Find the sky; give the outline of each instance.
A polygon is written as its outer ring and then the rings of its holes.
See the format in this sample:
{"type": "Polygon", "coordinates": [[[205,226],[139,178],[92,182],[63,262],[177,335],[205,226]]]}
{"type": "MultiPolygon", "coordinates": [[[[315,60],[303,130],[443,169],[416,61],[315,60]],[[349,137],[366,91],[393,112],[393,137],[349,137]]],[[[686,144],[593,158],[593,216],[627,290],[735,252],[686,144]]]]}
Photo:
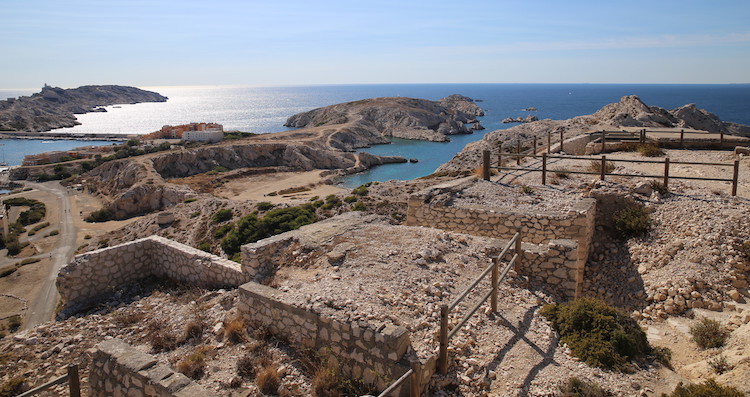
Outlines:
{"type": "Polygon", "coordinates": [[[324,1],[138,0],[105,1],[69,0],[0,0],[0,89],[40,87],[45,83],[66,88],[89,84],[117,84],[139,86],[187,85],[239,85],[262,86],[335,84],[434,83],[750,83],[750,1],[718,0],[529,1],[417,0],[324,1]]]}

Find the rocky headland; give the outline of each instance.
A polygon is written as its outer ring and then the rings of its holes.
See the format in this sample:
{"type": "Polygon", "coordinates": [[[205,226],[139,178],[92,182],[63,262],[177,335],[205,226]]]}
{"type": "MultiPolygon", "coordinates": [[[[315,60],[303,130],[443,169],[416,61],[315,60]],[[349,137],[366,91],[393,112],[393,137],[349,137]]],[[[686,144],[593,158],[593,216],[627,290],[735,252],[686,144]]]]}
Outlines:
{"type": "MultiPolygon", "coordinates": [[[[294,115],[289,118],[284,125],[288,127],[304,128],[309,127],[334,126],[338,128],[338,134],[347,135],[348,132],[355,132],[359,135],[366,134],[381,138],[378,143],[388,142],[385,137],[426,140],[441,142],[449,141],[448,135],[469,134],[474,130],[483,129],[476,118],[485,114],[470,98],[459,95],[452,95],[437,101],[400,97],[378,98],[368,99],[329,106],[294,115]]],[[[334,145],[342,149],[350,149],[352,143],[345,139],[335,139],[334,145]]]]}
{"type": "Polygon", "coordinates": [[[37,132],[66,127],[72,127],[80,124],[76,119],[75,114],[107,111],[101,107],[118,104],[133,104],[143,102],[165,102],[168,98],[154,92],[142,90],[134,87],[111,85],[98,85],[84,86],[72,89],[65,89],[45,85],[40,92],[32,95],[0,101],[0,131],[14,131],[37,132]]]}
{"type": "Polygon", "coordinates": [[[624,127],[665,128],[679,128],[700,130],[715,133],[723,132],[725,134],[741,136],[750,136],[750,127],[735,123],[722,121],[718,116],[698,107],[693,103],[671,110],[646,105],[637,95],[623,96],[619,102],[606,105],[593,114],[580,116],[565,120],[555,120],[545,119],[527,123],[506,129],[489,132],[480,140],[469,144],[450,161],[439,168],[438,172],[475,169],[479,164],[482,150],[496,150],[500,142],[514,142],[519,138],[522,142],[530,140],[535,136],[546,141],[547,133],[552,133],[552,142],[558,142],[561,130],[566,139],[588,132],[605,129],[609,130],[624,127]]]}

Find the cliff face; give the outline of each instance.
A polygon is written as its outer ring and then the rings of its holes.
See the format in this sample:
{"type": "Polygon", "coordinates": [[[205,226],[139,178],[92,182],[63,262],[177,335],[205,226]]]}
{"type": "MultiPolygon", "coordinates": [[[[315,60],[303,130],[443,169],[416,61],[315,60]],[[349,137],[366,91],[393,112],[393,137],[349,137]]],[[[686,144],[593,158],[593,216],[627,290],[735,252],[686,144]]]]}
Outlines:
{"type": "Polygon", "coordinates": [[[692,104],[685,105],[673,110],[669,110],[644,104],[637,95],[622,97],[618,103],[608,104],[593,114],[581,116],[566,120],[542,120],[488,133],[480,140],[469,144],[451,160],[438,168],[438,172],[474,169],[478,167],[482,150],[495,150],[501,142],[528,141],[535,136],[546,141],[548,131],[552,134],[553,143],[557,141],[561,130],[564,134],[566,139],[586,132],[621,127],[635,127],[656,128],[660,127],[697,129],[716,133],[721,132],[735,135],[750,136],[750,127],[730,122],[723,122],[715,115],[692,104]]]}
{"type": "MultiPolygon", "coordinates": [[[[458,95],[452,95],[437,101],[399,97],[375,98],[323,107],[291,116],[284,125],[297,128],[331,126],[337,126],[339,132],[342,136],[332,141],[339,149],[349,150],[356,147],[348,144],[346,136],[353,132],[357,135],[371,135],[373,140],[379,140],[375,137],[391,137],[437,141],[449,141],[448,135],[459,134],[467,134],[480,127],[475,118],[485,114],[470,98],[458,95]]],[[[372,143],[381,143],[388,141],[381,138],[380,142],[372,143]]]]}
{"type": "Polygon", "coordinates": [[[157,93],[132,87],[111,85],[85,86],[73,89],[65,89],[47,86],[43,87],[41,92],[25,97],[0,101],[0,131],[47,131],[58,128],[74,126],[80,124],[76,119],[75,115],[94,111],[106,111],[98,107],[119,104],[131,104],[143,102],[165,102],[167,98],[157,93]]]}

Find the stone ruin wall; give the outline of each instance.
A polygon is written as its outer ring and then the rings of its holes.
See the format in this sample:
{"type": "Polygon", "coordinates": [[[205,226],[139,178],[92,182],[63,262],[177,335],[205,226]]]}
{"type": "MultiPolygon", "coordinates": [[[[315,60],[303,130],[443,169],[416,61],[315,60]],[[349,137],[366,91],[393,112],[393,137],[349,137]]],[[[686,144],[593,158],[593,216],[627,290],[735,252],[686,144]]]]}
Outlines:
{"type": "Polygon", "coordinates": [[[583,286],[585,265],[587,261],[596,222],[596,199],[582,199],[566,214],[519,213],[485,208],[473,208],[453,206],[430,202],[436,190],[450,191],[462,188],[463,183],[453,183],[429,189],[413,194],[409,199],[406,224],[410,226],[423,226],[487,237],[502,239],[510,239],[520,230],[523,242],[533,244],[549,244],[556,247],[545,262],[532,266],[530,261],[523,261],[519,273],[547,284],[567,298],[580,296],[583,286]],[[575,253],[566,253],[556,260],[554,253],[562,246],[568,247],[562,251],[571,250],[575,253]],[[566,259],[569,255],[575,258],[575,264],[569,269],[570,263],[566,259]],[[553,240],[569,240],[569,243],[553,240]],[[570,242],[576,245],[569,249],[570,242]]]}
{"type": "MultiPolygon", "coordinates": [[[[239,288],[239,310],[246,323],[267,328],[272,334],[286,339],[293,345],[331,355],[338,360],[346,376],[374,385],[381,391],[410,369],[411,365],[404,357],[411,343],[408,331],[402,327],[388,325],[377,328],[363,321],[352,323],[342,322],[317,313],[282,302],[277,296],[284,292],[250,281],[239,288]]],[[[435,360],[432,359],[420,366],[422,388],[426,387],[427,383],[435,369],[435,360]]],[[[403,384],[392,396],[409,396],[410,380],[403,384]]]]}
{"type": "Polygon", "coordinates": [[[93,303],[111,293],[113,289],[150,276],[163,277],[205,288],[235,287],[249,280],[248,276],[242,272],[240,264],[215,256],[194,248],[157,236],[153,236],[111,247],[88,252],[77,256],[67,265],[60,270],[57,280],[57,288],[65,304],[65,308],[84,307],[93,303]]]}
{"type": "Polygon", "coordinates": [[[219,397],[215,393],[194,382],[183,374],[176,372],[162,363],[158,363],[155,357],[139,351],[132,346],[118,339],[111,339],[98,344],[92,358],[89,374],[89,386],[88,395],[92,397],[125,396],[170,397],[219,397]]]}

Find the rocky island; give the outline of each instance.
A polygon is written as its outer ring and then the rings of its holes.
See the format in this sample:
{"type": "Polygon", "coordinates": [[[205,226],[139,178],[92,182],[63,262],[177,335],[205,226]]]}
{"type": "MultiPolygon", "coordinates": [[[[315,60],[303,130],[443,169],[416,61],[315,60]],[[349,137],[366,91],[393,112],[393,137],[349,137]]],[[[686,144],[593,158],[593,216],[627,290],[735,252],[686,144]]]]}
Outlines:
{"type": "Polygon", "coordinates": [[[32,95],[0,101],[0,131],[15,131],[34,132],[47,131],[58,128],[71,127],[81,124],[76,119],[75,114],[106,111],[103,106],[119,104],[132,104],[144,102],[165,102],[168,98],[157,93],[127,86],[109,85],[96,85],[84,86],[72,89],[66,89],[45,85],[40,92],[32,95]]]}

